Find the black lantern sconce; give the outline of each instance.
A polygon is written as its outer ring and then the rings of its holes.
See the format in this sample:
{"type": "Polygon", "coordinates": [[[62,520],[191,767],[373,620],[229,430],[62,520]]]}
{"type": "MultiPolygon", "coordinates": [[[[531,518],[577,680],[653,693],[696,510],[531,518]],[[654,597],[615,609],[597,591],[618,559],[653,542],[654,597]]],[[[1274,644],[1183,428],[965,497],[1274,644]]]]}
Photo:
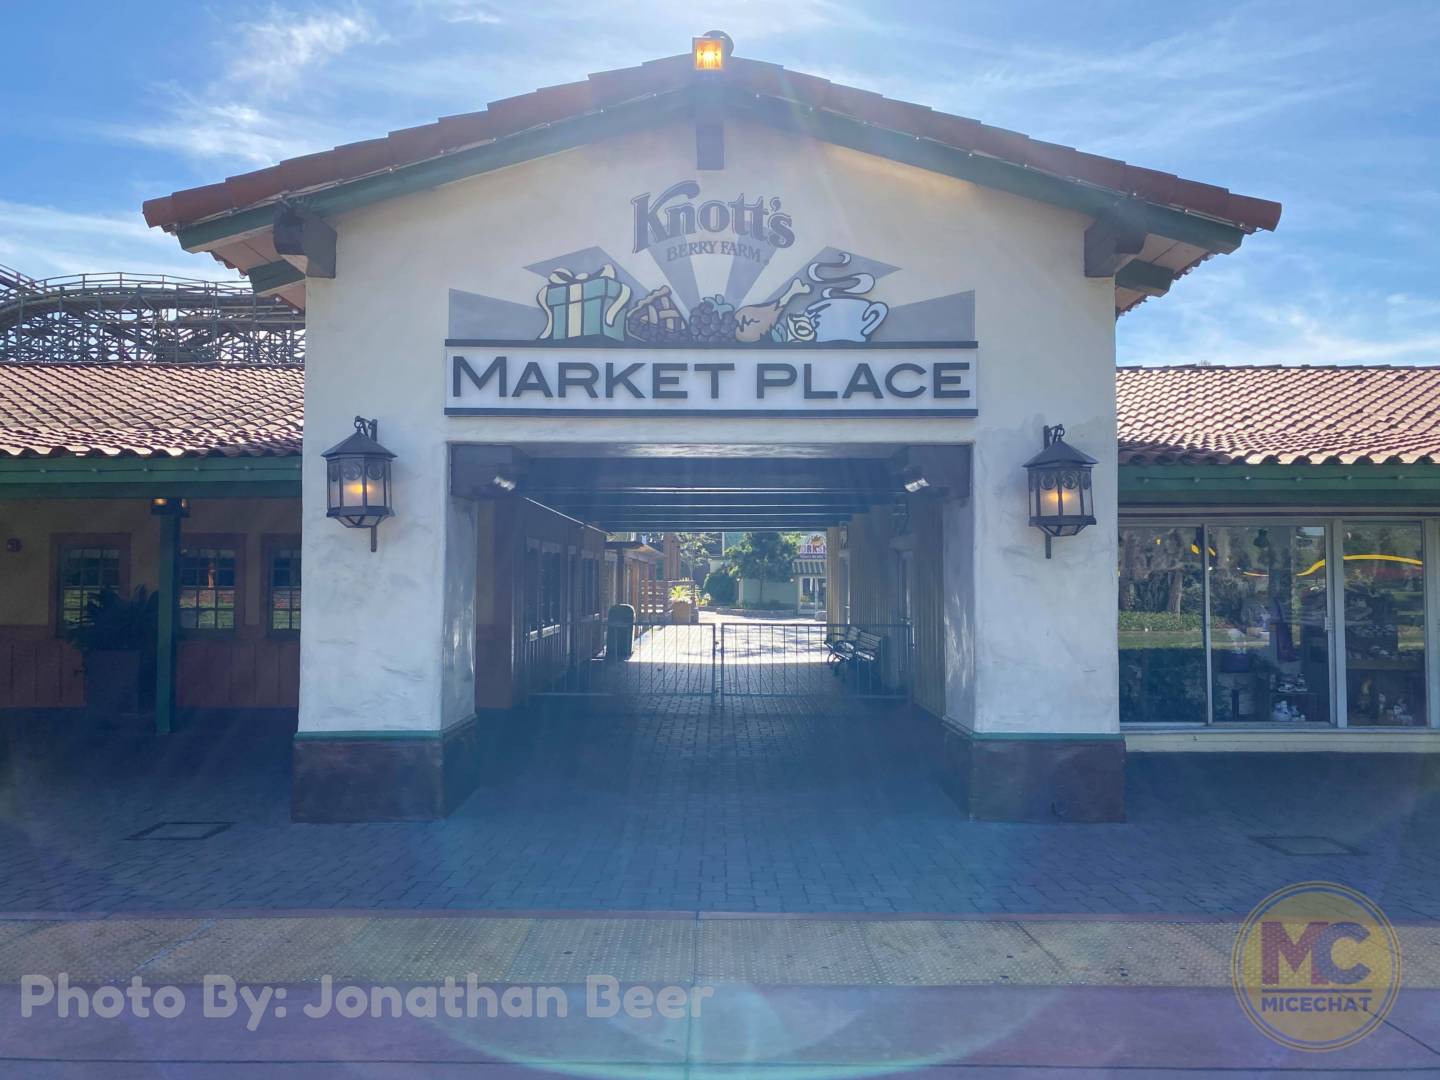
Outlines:
{"type": "Polygon", "coordinates": [[[391,464],[396,455],[378,443],[378,421],[357,416],[354,421],[355,433],[322,454],[327,463],[327,516],[337,519],[348,528],[369,528],[371,535],[371,552],[377,549],[376,530],[380,522],[394,514],[391,498],[391,464]]]}
{"type": "Polygon", "coordinates": [[[1046,559],[1050,558],[1052,538],[1077,535],[1086,527],[1097,523],[1093,511],[1092,470],[1097,460],[1065,443],[1064,426],[1056,425],[1044,427],[1044,449],[1025,463],[1029,482],[1030,524],[1045,533],[1046,559]]]}

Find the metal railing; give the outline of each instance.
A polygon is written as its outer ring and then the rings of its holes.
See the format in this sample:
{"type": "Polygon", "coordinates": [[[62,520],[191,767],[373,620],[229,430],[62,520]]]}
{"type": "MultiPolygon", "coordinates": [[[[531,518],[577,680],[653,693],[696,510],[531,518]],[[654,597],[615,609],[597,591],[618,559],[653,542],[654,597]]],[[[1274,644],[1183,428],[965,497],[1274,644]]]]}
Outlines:
{"type": "Polygon", "coordinates": [[[717,627],[710,623],[676,623],[658,620],[637,621],[631,630],[610,628],[604,616],[591,616],[527,632],[523,645],[522,671],[529,697],[625,698],[636,700],[659,695],[712,697],[716,692],[717,627]]]}
{"type": "Polygon", "coordinates": [[[520,672],[528,698],[607,698],[633,705],[655,696],[709,697],[714,699],[766,697],[803,699],[818,704],[850,698],[904,700],[910,696],[912,653],[909,624],[873,624],[834,626],[803,622],[717,622],[677,623],[667,620],[639,620],[629,632],[609,626],[604,616],[592,616],[531,630],[524,636],[520,672]]]}
{"type": "Polygon", "coordinates": [[[909,624],[857,624],[837,626],[802,622],[729,622],[721,624],[720,681],[722,697],[795,697],[821,701],[827,698],[865,698],[906,699],[910,695],[912,652],[909,624]]]}

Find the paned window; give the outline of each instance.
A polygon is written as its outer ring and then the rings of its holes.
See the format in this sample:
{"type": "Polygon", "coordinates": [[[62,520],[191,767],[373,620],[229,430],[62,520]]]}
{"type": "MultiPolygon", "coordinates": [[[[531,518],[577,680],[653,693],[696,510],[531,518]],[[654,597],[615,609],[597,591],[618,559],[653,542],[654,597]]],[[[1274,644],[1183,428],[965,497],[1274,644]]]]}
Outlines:
{"type": "Polygon", "coordinates": [[[60,548],[59,567],[59,619],[62,627],[72,627],[89,621],[91,606],[105,591],[119,591],[121,555],[119,548],[107,546],[69,545],[60,548]]]}
{"type": "Polygon", "coordinates": [[[268,575],[269,629],[273,632],[299,632],[301,623],[301,552],[298,548],[287,547],[274,549],[270,554],[268,575]]]}
{"type": "Polygon", "coordinates": [[[236,572],[237,558],[235,549],[226,547],[184,547],[181,552],[178,600],[180,628],[190,630],[234,631],[236,625],[236,572]]]}

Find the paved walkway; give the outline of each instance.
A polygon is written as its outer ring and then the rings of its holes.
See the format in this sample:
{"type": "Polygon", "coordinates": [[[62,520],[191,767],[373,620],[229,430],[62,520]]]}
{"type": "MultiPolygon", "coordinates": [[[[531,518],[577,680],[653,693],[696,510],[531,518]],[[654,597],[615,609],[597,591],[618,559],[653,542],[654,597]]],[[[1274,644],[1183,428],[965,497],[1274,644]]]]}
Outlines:
{"type": "Polygon", "coordinates": [[[1393,919],[1440,918],[1440,811],[1434,774],[1411,757],[1132,755],[1126,825],[1003,825],[966,822],[939,787],[936,730],[880,705],[832,711],[799,708],[792,700],[757,698],[716,711],[706,698],[674,697],[638,714],[565,713],[527,718],[499,738],[482,788],[447,821],[413,824],[299,825],[289,822],[289,733],[283,725],[182,732],[168,738],[80,738],[61,749],[12,740],[0,782],[0,911],[100,912],[264,909],[657,910],[752,912],[1133,913],[1239,915],[1282,884],[1318,878],[1344,882],[1373,896],[1393,919]],[[217,822],[225,827],[203,839],[165,839],[151,827],[168,822],[217,822]],[[1301,837],[1301,852],[1336,844],[1333,854],[1286,854],[1276,837],[1301,837]]]}
{"type": "Polygon", "coordinates": [[[1435,1072],[1440,1066],[1440,925],[1400,927],[1406,981],[1388,1021],[1363,1041],[1335,1053],[1309,1054],[1283,1049],[1250,1025],[1229,987],[1228,956],[1237,925],[1225,922],[1030,918],[965,920],[736,917],[520,918],[313,915],[309,917],[0,920],[0,1061],[6,1076],[110,1076],[241,1075],[446,1075],[468,1068],[488,1077],[555,1074],[662,1077],[926,1075],[1011,1075],[1011,1070],[1275,1070],[1435,1072]],[[67,1015],[32,981],[29,1015],[22,1013],[22,977],[58,982],[62,972],[89,994],[99,986],[176,987],[183,1008],[173,1017],[67,1015]],[[434,1016],[414,1015],[449,977],[467,992],[434,1016]],[[206,997],[205,980],[250,991],[231,1011],[223,989],[206,997]],[[465,1015],[471,978],[495,993],[495,1007],[477,991],[476,1015],[465,1015]],[[549,1016],[515,1016],[549,986],[549,1016]],[[393,990],[419,1004],[403,1008],[379,994],[393,990]],[[342,1002],[357,1003],[366,1016],[341,1016],[342,1002]]]}

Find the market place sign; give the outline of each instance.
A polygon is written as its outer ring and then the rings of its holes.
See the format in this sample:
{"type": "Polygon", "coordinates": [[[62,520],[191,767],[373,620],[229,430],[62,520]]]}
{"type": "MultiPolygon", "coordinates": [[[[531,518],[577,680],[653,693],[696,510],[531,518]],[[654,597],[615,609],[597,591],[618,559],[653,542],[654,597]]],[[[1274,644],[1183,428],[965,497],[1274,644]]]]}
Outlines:
{"type": "Polygon", "coordinates": [[[480,416],[603,416],[854,417],[976,417],[975,343],[892,343],[859,346],[617,347],[453,340],[446,342],[446,414],[480,416]]]}
{"type": "Polygon", "coordinates": [[[540,277],[529,311],[509,298],[466,293],[451,292],[450,338],[445,345],[447,415],[610,416],[972,417],[977,416],[973,292],[925,296],[898,305],[886,293],[885,278],[901,268],[867,254],[804,241],[808,257],[797,259],[797,222],[778,194],[707,189],[691,177],[631,198],[633,267],[595,246],[530,263],[524,268],[540,277]],[[723,290],[702,296],[697,281],[725,282],[723,290]],[[659,271],[663,281],[646,277],[640,265],[659,271]],[[513,334],[500,341],[491,325],[513,334]]]}

